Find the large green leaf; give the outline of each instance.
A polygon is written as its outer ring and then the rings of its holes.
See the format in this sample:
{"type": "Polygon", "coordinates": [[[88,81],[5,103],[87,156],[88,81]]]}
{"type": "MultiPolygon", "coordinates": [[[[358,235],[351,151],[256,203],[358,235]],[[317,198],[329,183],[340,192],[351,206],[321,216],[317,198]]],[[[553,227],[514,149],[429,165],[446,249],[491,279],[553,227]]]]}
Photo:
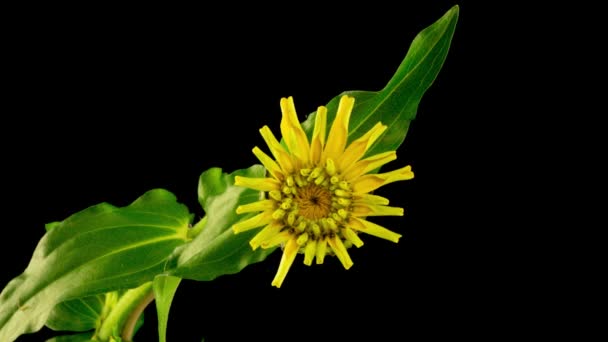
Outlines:
{"type": "MultiPolygon", "coordinates": [[[[385,124],[388,128],[380,139],[368,150],[367,155],[374,155],[382,152],[396,150],[404,140],[411,120],[415,118],[418,106],[423,95],[433,82],[441,69],[447,55],[458,18],[459,8],[457,4],[446,13],[439,20],[419,33],[413,41],[406,56],[397,70],[384,89],[376,92],[368,91],[346,91],[332,99],[327,105],[328,122],[333,122],[341,95],[353,96],[356,100],[350,120],[348,141],[350,142],[364,134],[378,122],[385,124]]],[[[311,137],[316,113],[312,113],[303,124],[304,129],[311,137]]]]}
{"type": "Polygon", "coordinates": [[[171,261],[171,274],[183,278],[205,281],[213,279],[221,275],[237,273],[249,264],[261,261],[275,249],[259,249],[253,252],[248,241],[257,233],[255,230],[236,234],[232,231],[231,226],[240,220],[250,217],[253,214],[237,215],[235,211],[238,205],[260,200],[263,193],[242,187],[234,186],[234,176],[259,177],[264,177],[265,171],[261,165],[255,165],[250,168],[236,171],[230,174],[222,173],[221,168],[212,168],[206,171],[200,176],[199,187],[199,200],[207,214],[206,218],[207,222],[199,235],[190,243],[179,248],[171,261]]]}
{"type": "Polygon", "coordinates": [[[191,217],[186,207],[176,202],[175,196],[164,190],[151,190],[127,207],[119,208],[104,203],[91,207],[73,215],[64,221],[53,225],[40,241],[26,270],[7,285],[0,295],[0,341],[12,341],[22,334],[39,330],[44,324],[55,305],[64,301],[107,292],[117,289],[132,288],[151,280],[165,269],[165,262],[174,249],[185,242],[191,217]]]}

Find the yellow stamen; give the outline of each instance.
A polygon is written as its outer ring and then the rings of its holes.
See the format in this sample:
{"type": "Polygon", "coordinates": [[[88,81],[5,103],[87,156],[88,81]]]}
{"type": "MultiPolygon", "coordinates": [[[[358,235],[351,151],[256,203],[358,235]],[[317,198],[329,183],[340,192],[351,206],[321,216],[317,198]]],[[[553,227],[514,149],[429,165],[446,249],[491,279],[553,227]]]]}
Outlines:
{"type": "Polygon", "coordinates": [[[309,240],[305,248],[304,253],[304,264],[308,266],[310,266],[311,265],[316,252],[316,248],[317,242],[313,239],[314,240],[309,240]]]}
{"type": "Polygon", "coordinates": [[[248,177],[236,176],[235,179],[235,185],[245,187],[256,190],[262,191],[266,191],[279,190],[281,187],[281,182],[275,179],[269,178],[252,178],[248,177]]]}
{"type": "Polygon", "coordinates": [[[336,173],[336,166],[333,160],[334,159],[329,158],[326,160],[326,164],[325,169],[328,175],[330,176],[334,176],[336,173]]]}
{"type": "Polygon", "coordinates": [[[382,186],[396,181],[413,179],[414,175],[410,166],[406,166],[406,167],[396,170],[385,173],[379,174],[371,174],[362,176],[352,182],[352,188],[354,192],[361,193],[367,193],[377,189],[382,186]]]}
{"type": "Polygon", "coordinates": [[[355,232],[351,229],[347,227],[348,228],[345,228],[341,229],[342,234],[346,239],[346,240],[350,242],[358,248],[362,246],[364,244],[363,242],[355,232]]]}
{"type": "Polygon", "coordinates": [[[350,114],[354,106],[354,98],[344,95],[340,99],[336,116],[330,130],[325,148],[323,152],[323,158],[331,158],[335,160],[340,157],[344,150],[346,145],[348,133],[350,114]]]}
{"type": "Polygon", "coordinates": [[[324,238],[320,240],[319,240],[317,244],[316,255],[316,264],[323,264],[326,254],[327,244],[327,240],[328,239],[324,238]]]}
{"type": "Polygon", "coordinates": [[[283,253],[278,270],[272,282],[272,286],[280,288],[297,254],[298,248],[297,242],[293,239],[290,239],[287,243],[283,252],[283,253]]]}
{"type": "Polygon", "coordinates": [[[328,239],[329,244],[336,255],[344,267],[345,269],[349,269],[353,264],[353,263],[342,241],[337,235],[332,238],[328,239]]]}
{"type": "Polygon", "coordinates": [[[391,231],[383,227],[372,222],[367,221],[363,219],[352,217],[349,221],[349,227],[358,231],[374,236],[391,241],[397,243],[401,235],[397,233],[391,231]]]}
{"type": "Polygon", "coordinates": [[[281,191],[277,190],[274,190],[269,192],[269,196],[276,201],[281,201],[282,197],[281,191]]]}
{"type": "Polygon", "coordinates": [[[285,215],[286,214],[285,210],[278,208],[280,209],[276,209],[272,214],[272,218],[276,220],[278,220],[282,219],[285,215]]]}
{"type": "Polygon", "coordinates": [[[307,233],[304,233],[299,236],[298,237],[296,241],[297,241],[298,246],[302,246],[307,242],[309,237],[307,233]]]}

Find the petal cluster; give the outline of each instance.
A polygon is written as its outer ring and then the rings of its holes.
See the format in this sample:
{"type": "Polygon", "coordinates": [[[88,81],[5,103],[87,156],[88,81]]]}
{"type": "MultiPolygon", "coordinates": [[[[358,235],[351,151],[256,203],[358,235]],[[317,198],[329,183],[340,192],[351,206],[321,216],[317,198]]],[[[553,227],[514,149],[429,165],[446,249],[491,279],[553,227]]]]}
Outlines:
{"type": "Polygon", "coordinates": [[[272,282],[273,286],[280,287],[298,253],[304,254],[304,264],[309,265],[315,260],[317,264],[322,264],[327,255],[336,256],[345,268],[349,269],[353,264],[347,249],[352,246],[360,247],[364,244],[358,233],[364,233],[395,242],[399,239],[400,235],[367,220],[368,216],[403,216],[403,208],[388,206],[390,200],[370,193],[380,187],[396,181],[413,179],[414,175],[409,166],[385,173],[371,173],[396,158],[396,151],[386,152],[364,158],[367,151],[383,134],[388,127],[379,122],[362,136],[347,145],[349,123],[355,99],[344,95],[340,100],[335,118],[327,134],[327,108],[322,106],[317,109],[312,137],[308,139],[298,120],[292,97],[280,99],[282,117],[280,128],[284,144],[280,143],[268,127],[264,126],[260,132],[270,151],[270,156],[256,146],[252,151],[268,171],[269,178],[236,177],[234,184],[265,192],[266,199],[237,207],[237,213],[257,213],[257,215],[237,223],[232,228],[235,233],[256,229],[260,230],[249,243],[253,249],[283,246],[283,253],[279,268],[272,282]]]}

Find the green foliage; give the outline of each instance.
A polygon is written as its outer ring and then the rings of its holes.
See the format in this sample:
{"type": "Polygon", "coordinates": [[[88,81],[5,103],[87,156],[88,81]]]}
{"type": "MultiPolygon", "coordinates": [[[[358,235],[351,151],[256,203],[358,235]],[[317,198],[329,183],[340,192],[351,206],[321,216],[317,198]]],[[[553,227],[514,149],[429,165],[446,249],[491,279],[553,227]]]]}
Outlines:
{"type": "MultiPolygon", "coordinates": [[[[158,314],[160,342],[164,342],[170,306],[181,279],[209,281],[223,275],[237,273],[250,264],[264,260],[274,249],[252,251],[248,241],[256,234],[255,230],[234,234],[230,227],[254,214],[236,215],[236,207],[262,199],[263,193],[234,185],[234,176],[265,177],[265,170],[260,164],[228,174],[216,167],[201,173],[197,197],[207,215],[190,230],[191,217],[187,208],[177,202],[175,196],[164,190],[151,190],[128,206],[120,208],[104,203],[96,205],[75,214],[63,221],[47,224],[46,233],[39,243],[26,270],[6,285],[0,296],[0,341],[12,341],[22,334],[37,331],[45,324],[54,330],[87,332],[53,338],[52,342],[70,342],[87,341],[94,336],[104,341],[113,338],[120,341],[120,330],[131,312],[135,312],[154,289],[158,314]]],[[[458,19],[459,7],[455,6],[441,18],[416,36],[405,58],[385,87],[378,91],[346,91],[328,102],[328,123],[333,122],[340,97],[345,94],[355,97],[356,101],[350,121],[349,142],[361,136],[380,121],[389,127],[368,151],[368,155],[395,150],[403,142],[423,95],[435,80],[446,58],[458,19]]],[[[310,138],[315,116],[313,112],[302,125],[310,138]]],[[[144,321],[140,317],[137,327],[144,321]]]]}
{"type": "MultiPolygon", "coordinates": [[[[411,121],[415,118],[418,106],[423,95],[433,82],[438,74],[445,60],[458,19],[459,7],[454,5],[445,15],[432,25],[422,31],[415,37],[405,58],[391,79],[381,91],[347,91],[333,98],[327,105],[327,123],[334,121],[340,97],[344,95],[354,96],[355,100],[355,105],[352,112],[349,127],[349,142],[363,135],[379,121],[389,127],[380,139],[367,151],[367,155],[373,155],[383,152],[396,150],[405,139],[411,121]]],[[[311,138],[316,112],[308,116],[307,120],[301,125],[311,138]]]]}
{"type": "Polygon", "coordinates": [[[151,280],[158,274],[163,272],[167,257],[178,246],[185,243],[190,217],[187,208],[177,202],[172,194],[163,190],[151,190],[127,207],[119,208],[103,203],[84,210],[71,216],[48,231],[40,241],[29,264],[24,273],[11,281],[0,294],[0,341],[12,341],[21,334],[39,330],[46,322],[54,307],[64,301],[136,286],[151,280]]]}
{"type": "Polygon", "coordinates": [[[156,305],[158,320],[158,324],[159,342],[166,342],[166,333],[170,307],[177,289],[181,281],[181,279],[177,277],[161,275],[155,278],[153,285],[155,296],[156,305]]]}
{"type": "Polygon", "coordinates": [[[260,200],[262,195],[260,192],[241,187],[234,186],[234,177],[238,175],[249,177],[264,177],[265,169],[260,165],[255,165],[247,169],[236,171],[230,174],[223,173],[220,168],[213,168],[206,171],[200,176],[199,185],[199,201],[207,214],[207,221],[202,231],[192,242],[178,249],[169,264],[176,266],[169,274],[187,279],[202,280],[211,280],[221,275],[237,273],[246,266],[252,263],[261,261],[274,250],[272,249],[260,249],[253,251],[249,244],[249,240],[255,235],[255,231],[236,234],[231,230],[232,225],[241,220],[249,217],[253,214],[241,215],[236,214],[236,208],[240,205],[260,200]]]}

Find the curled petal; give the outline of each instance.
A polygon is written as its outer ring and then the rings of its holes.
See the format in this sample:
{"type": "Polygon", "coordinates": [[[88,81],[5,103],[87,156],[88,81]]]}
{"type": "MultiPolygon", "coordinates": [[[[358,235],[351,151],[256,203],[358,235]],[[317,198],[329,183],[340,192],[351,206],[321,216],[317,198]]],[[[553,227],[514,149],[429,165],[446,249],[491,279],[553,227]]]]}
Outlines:
{"type": "Polygon", "coordinates": [[[282,171],[280,166],[269,156],[256,146],[252,151],[258,159],[273,177],[279,180],[284,180],[284,175],[282,171]]]}
{"type": "Polygon", "coordinates": [[[407,180],[414,178],[414,174],[411,170],[411,166],[407,166],[400,169],[385,173],[379,174],[371,174],[362,176],[355,180],[351,183],[353,191],[357,193],[367,193],[377,189],[382,186],[396,181],[407,180]]]}
{"type": "Polygon", "coordinates": [[[343,154],[339,160],[340,169],[344,170],[346,169],[362,158],[365,153],[382,134],[388,127],[382,124],[383,123],[378,122],[374,127],[361,137],[352,142],[345,150],[343,154]]]}
{"type": "Polygon", "coordinates": [[[274,209],[276,206],[276,202],[273,200],[261,200],[263,201],[259,201],[250,203],[237,207],[236,212],[238,214],[240,214],[252,212],[256,212],[270,210],[274,209]]]}
{"type": "Polygon", "coordinates": [[[346,146],[348,134],[349,121],[351,112],[354,106],[354,98],[344,95],[340,100],[336,116],[330,130],[323,156],[326,158],[331,158],[335,160],[342,154],[346,146]]]}
{"type": "Polygon", "coordinates": [[[272,221],[272,217],[271,212],[264,212],[245,220],[239,222],[233,225],[232,229],[235,234],[243,232],[255,228],[266,225],[272,221]]]}
{"type": "Polygon", "coordinates": [[[280,233],[280,232],[283,227],[283,225],[277,221],[273,221],[266,226],[259,232],[250,240],[250,245],[254,251],[260,246],[265,243],[269,240],[274,236],[280,233]]]}
{"type": "Polygon", "coordinates": [[[363,219],[355,217],[351,217],[349,221],[349,227],[358,231],[374,236],[391,241],[397,243],[401,235],[393,232],[381,226],[363,219]]]}
{"type": "Polygon", "coordinates": [[[328,238],[328,243],[346,270],[352,267],[353,263],[347,250],[342,241],[337,235],[332,238],[328,238]]]}
{"type": "Polygon", "coordinates": [[[313,164],[317,164],[320,163],[322,152],[325,144],[326,124],[327,112],[327,108],[323,106],[319,106],[315,118],[315,123],[312,137],[310,155],[310,159],[313,164]]]}
{"type": "Polygon", "coordinates": [[[283,138],[289,150],[297,159],[305,164],[308,164],[309,154],[310,148],[308,140],[305,133],[302,128],[296,114],[295,106],[292,97],[287,98],[282,98],[280,102],[281,110],[283,114],[280,127],[283,138]]]}
{"type": "Polygon", "coordinates": [[[280,264],[276,274],[272,282],[272,286],[280,288],[290,268],[293,263],[298,251],[298,246],[296,240],[293,238],[286,242],[287,243],[284,249],[280,264]]]}
{"type": "Polygon", "coordinates": [[[397,159],[396,152],[394,151],[389,151],[372,156],[359,161],[353,164],[348,168],[344,172],[344,178],[348,180],[355,180],[361,176],[386,164],[391,161],[397,159]]]}
{"type": "Polygon", "coordinates": [[[284,172],[288,173],[293,172],[294,168],[293,163],[289,154],[279,142],[270,130],[269,126],[265,126],[260,129],[260,133],[268,146],[271,152],[284,172]]]}

